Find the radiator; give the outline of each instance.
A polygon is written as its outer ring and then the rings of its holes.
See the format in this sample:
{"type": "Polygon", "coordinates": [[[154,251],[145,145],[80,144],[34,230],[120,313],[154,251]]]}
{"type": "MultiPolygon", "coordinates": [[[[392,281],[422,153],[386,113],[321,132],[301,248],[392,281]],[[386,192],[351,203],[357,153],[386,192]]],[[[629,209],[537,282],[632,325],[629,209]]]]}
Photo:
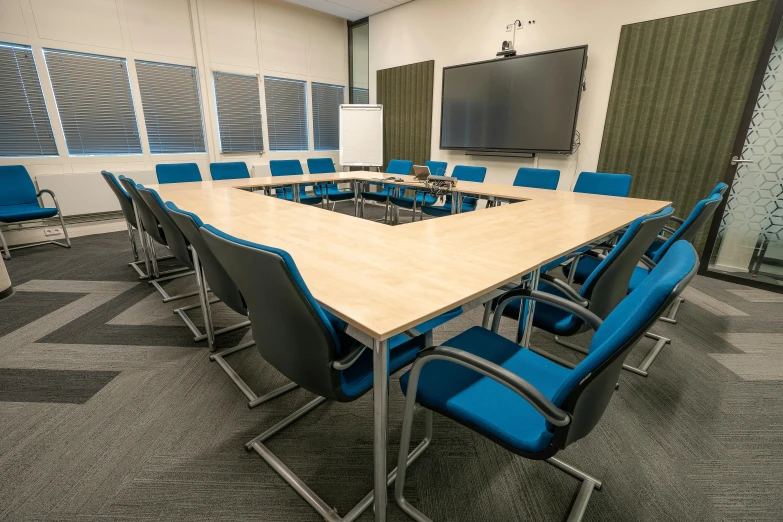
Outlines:
{"type": "MultiPolygon", "coordinates": [[[[62,212],[64,216],[70,216],[120,211],[119,201],[99,172],[91,173],[45,174],[36,175],[36,181],[39,189],[49,189],[56,195],[62,212]]],[[[158,182],[154,171],[130,171],[126,172],[114,171],[115,177],[123,174],[134,179],[137,183],[148,184],[154,184],[158,182]]],[[[51,206],[52,202],[48,196],[44,195],[42,199],[45,206],[51,206]]]]}

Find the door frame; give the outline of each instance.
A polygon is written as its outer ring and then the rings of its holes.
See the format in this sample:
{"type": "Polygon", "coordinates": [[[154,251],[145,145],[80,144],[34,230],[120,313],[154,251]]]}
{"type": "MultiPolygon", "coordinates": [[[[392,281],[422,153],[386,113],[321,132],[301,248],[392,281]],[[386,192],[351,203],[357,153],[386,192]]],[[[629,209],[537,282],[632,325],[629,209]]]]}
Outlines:
{"type": "MultiPolygon", "coordinates": [[[[783,19],[783,0],[776,0],[753,77],[750,86],[746,102],[730,157],[736,157],[741,158],[746,138],[753,115],[775,41],[783,19]]],[[[736,173],[738,166],[729,164],[723,180],[729,187],[726,194],[722,199],[713,216],[707,239],[700,262],[698,273],[704,276],[757,288],[783,293],[783,285],[777,285],[766,282],[709,270],[709,264],[729,195],[736,173]]]]}

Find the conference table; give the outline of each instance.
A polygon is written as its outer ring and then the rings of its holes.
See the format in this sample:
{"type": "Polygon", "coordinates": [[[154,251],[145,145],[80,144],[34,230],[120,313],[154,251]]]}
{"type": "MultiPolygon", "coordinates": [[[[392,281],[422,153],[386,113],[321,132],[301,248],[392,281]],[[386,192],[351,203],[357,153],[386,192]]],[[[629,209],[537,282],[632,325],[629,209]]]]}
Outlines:
{"type": "MultiPolygon", "coordinates": [[[[267,197],[253,189],[291,186],[296,199],[301,184],[351,183],[356,191],[361,184],[382,182],[424,188],[411,176],[395,176],[403,181],[389,182],[386,174],[362,171],[328,174],[253,178],[158,185],[151,185],[162,197],[232,236],[285,250],[292,256],[307,286],[321,306],[347,323],[347,333],[373,349],[374,439],[374,496],[376,521],[386,521],[388,396],[389,377],[387,340],[451,309],[479,304],[492,298],[500,287],[527,276],[536,287],[540,267],[586,245],[606,237],[637,218],[663,209],[671,202],[606,196],[459,181],[452,191],[458,202],[461,194],[520,202],[394,226],[390,226],[274,197],[267,197]]],[[[526,316],[532,321],[532,306],[526,316]]]]}

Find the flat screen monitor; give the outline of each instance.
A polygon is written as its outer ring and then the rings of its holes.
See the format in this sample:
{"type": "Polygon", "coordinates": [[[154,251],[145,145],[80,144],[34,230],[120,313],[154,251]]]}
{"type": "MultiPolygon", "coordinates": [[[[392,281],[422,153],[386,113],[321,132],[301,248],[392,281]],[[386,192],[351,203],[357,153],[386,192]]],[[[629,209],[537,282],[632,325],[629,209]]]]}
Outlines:
{"type": "Polygon", "coordinates": [[[496,152],[532,152],[569,153],[572,148],[587,58],[587,45],[577,47],[447,67],[443,68],[443,80],[440,145],[441,149],[460,149],[496,152]]]}

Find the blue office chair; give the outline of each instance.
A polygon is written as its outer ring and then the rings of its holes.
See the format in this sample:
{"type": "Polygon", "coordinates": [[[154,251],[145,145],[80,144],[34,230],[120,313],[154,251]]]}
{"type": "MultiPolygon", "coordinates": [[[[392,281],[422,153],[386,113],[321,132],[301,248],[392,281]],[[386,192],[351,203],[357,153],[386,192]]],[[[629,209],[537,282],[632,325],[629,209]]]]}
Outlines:
{"type": "Polygon", "coordinates": [[[581,172],[578,177],[574,187],[573,192],[612,196],[623,197],[627,197],[630,189],[632,179],[630,175],[626,174],[598,173],[594,172],[581,172]]]}
{"type": "MultiPolygon", "coordinates": [[[[370,191],[361,191],[361,216],[364,217],[364,203],[365,199],[372,201],[381,202],[385,202],[385,212],[383,222],[389,221],[388,217],[390,208],[390,203],[389,198],[397,193],[398,189],[395,185],[389,186],[384,186],[376,192],[370,191]]],[[[413,162],[409,160],[400,160],[394,159],[389,161],[385,174],[394,175],[409,175],[413,165],[413,162]]]]}
{"type": "Polygon", "coordinates": [[[134,261],[128,264],[139,274],[141,280],[150,276],[140,269],[139,265],[145,261],[139,259],[138,249],[133,231],[134,229],[140,230],[137,218],[130,195],[124,190],[113,173],[104,170],[100,173],[118,200],[125,220],[129,235],[134,261]]]}
{"type": "MultiPolygon", "coordinates": [[[[483,183],[486,175],[486,167],[457,165],[452,172],[452,177],[456,178],[461,181],[483,183]]],[[[433,216],[444,216],[452,213],[452,196],[447,194],[444,206],[425,206],[421,208],[423,213],[433,216]]],[[[473,197],[464,197],[460,211],[467,212],[475,210],[477,203],[477,198],[473,197]]],[[[455,190],[460,190],[458,182],[455,190]]]]}
{"type": "MultiPolygon", "coordinates": [[[[325,203],[343,201],[355,198],[355,192],[352,190],[346,191],[340,190],[337,183],[326,183],[324,184],[316,184],[314,187],[314,193],[323,199],[325,203]]],[[[332,158],[307,158],[308,171],[311,175],[316,174],[320,174],[335,173],[336,171],[332,158]]],[[[333,203],[332,209],[333,211],[335,206],[333,203]]]]}
{"type": "MultiPolygon", "coordinates": [[[[548,274],[541,274],[538,290],[553,295],[570,300],[580,306],[585,307],[600,318],[605,319],[624,298],[633,272],[646,250],[674,211],[670,206],[659,213],[641,217],[632,222],[614,247],[610,249],[604,258],[591,250],[584,255],[590,256],[599,263],[577,292],[567,283],[548,274]]],[[[575,344],[561,340],[560,338],[576,335],[585,329],[585,325],[578,315],[544,304],[536,305],[533,317],[533,326],[553,334],[558,343],[570,348],[584,353],[585,349],[575,344]]],[[[654,339],[656,343],[642,363],[638,368],[624,364],[625,369],[646,377],[648,374],[647,370],[664,345],[671,342],[668,338],[646,332],[645,336],[654,339]]],[[[502,312],[505,316],[518,321],[517,343],[523,338],[527,310],[523,313],[520,299],[508,303],[502,312]]]]}
{"type": "MultiPolygon", "coordinates": [[[[662,231],[660,237],[656,239],[645,254],[648,258],[653,259],[658,251],[670,235],[674,234],[676,230],[675,227],[665,226],[662,231]]],[[[728,188],[727,183],[719,182],[716,186],[709,194],[708,198],[717,195],[723,196],[728,188]]],[[[675,216],[671,216],[669,220],[676,224],[676,228],[682,226],[685,221],[685,219],[675,216]]]]}
{"type": "MultiPolygon", "coordinates": [[[[299,160],[271,160],[269,164],[272,176],[282,176],[303,175],[302,167],[299,160]]],[[[316,205],[321,204],[322,200],[321,196],[311,196],[306,193],[305,184],[299,184],[299,202],[308,205],[316,205]]],[[[275,188],[277,197],[281,199],[293,200],[293,192],[291,187],[275,188]]]]}
{"type": "MultiPolygon", "coordinates": [[[[720,203],[722,196],[718,191],[709,197],[697,203],[692,211],[682,224],[656,251],[652,259],[644,255],[641,260],[644,266],[635,267],[628,286],[629,293],[635,290],[648,276],[650,272],[664,257],[669,249],[680,240],[692,242],[700,228],[709,221],[720,203]]],[[[588,278],[597,265],[596,260],[591,257],[585,257],[578,262],[573,279],[579,284],[588,278]]],[[[684,299],[678,298],[673,304],[671,310],[660,320],[671,323],[676,323],[676,312],[684,299]]],[[[569,276],[570,265],[564,267],[564,272],[569,276]]]]}
{"type": "MultiPolygon", "coordinates": [[[[193,275],[192,263],[185,263],[185,266],[163,271],[158,267],[158,261],[169,258],[158,258],[155,248],[155,242],[165,247],[169,247],[169,240],[166,236],[165,230],[150,207],[140,193],[138,186],[132,179],[119,175],[119,181],[122,187],[131,198],[134,205],[140,228],[140,235],[145,254],[145,263],[147,267],[147,273],[150,274],[149,281],[162,297],[164,303],[198,295],[198,290],[172,296],[162,287],[161,283],[182,277],[193,275]]],[[[176,235],[173,241],[173,247],[172,254],[178,259],[183,254],[179,244],[175,244],[177,240],[176,235]]]]}
{"type": "Polygon", "coordinates": [[[210,173],[213,180],[242,179],[251,177],[246,163],[242,161],[237,162],[216,162],[210,163],[210,173]]]}
{"type": "Polygon", "coordinates": [[[513,182],[513,186],[553,190],[556,190],[559,182],[560,174],[560,170],[543,169],[522,167],[518,169],[517,173],[513,182]]]}
{"type": "Polygon", "coordinates": [[[201,182],[202,178],[199,167],[196,163],[182,163],[178,164],[156,164],[156,173],[159,184],[163,184],[189,182],[201,182]]]}
{"type": "Polygon", "coordinates": [[[216,352],[216,337],[249,326],[251,321],[244,321],[215,331],[210,305],[219,300],[240,315],[247,317],[247,309],[243,298],[237,287],[210,250],[203,238],[200,229],[204,224],[195,214],[181,210],[173,202],[166,202],[166,208],[171,218],[189,243],[194,253],[194,262],[196,266],[196,273],[200,281],[199,303],[204,317],[206,337],[211,352],[210,360],[216,361],[229,377],[248,399],[248,407],[253,408],[298,387],[295,383],[290,383],[259,397],[227,362],[224,357],[256,345],[253,340],[216,352]],[[210,300],[204,290],[207,284],[218,300],[210,300]]]}
{"type": "Polygon", "coordinates": [[[523,298],[553,306],[575,315],[596,330],[590,345],[589,354],[575,367],[567,368],[522,347],[496,333],[500,315],[496,315],[492,331],[476,326],[438,346],[429,347],[419,353],[411,369],[399,379],[406,398],[394,496],[399,506],[415,520],[429,520],[405,499],[404,494],[414,409],[419,405],[425,410],[425,440],[414,453],[432,438],[432,411],[437,412],[454,420],[524,458],[545,461],[581,481],[582,485],[569,513],[568,521],[581,521],[593,491],[603,488],[599,480],[557,459],[555,455],[589,434],[600,420],[615,390],[623,362],[634,345],[679,294],[696,273],[698,258],[692,246],[683,240],[674,246],[636,292],[625,298],[603,321],[590,311],[568,300],[537,291],[515,290],[501,297],[500,308],[513,299],[523,298]]]}
{"type": "MultiPolygon", "coordinates": [[[[415,221],[416,213],[416,209],[421,208],[426,205],[433,205],[438,202],[436,197],[426,192],[421,192],[417,189],[408,187],[407,190],[414,190],[414,197],[407,197],[403,195],[406,188],[402,186],[399,191],[399,195],[393,195],[389,197],[390,203],[396,207],[395,219],[399,224],[399,208],[404,208],[412,211],[412,217],[411,221],[415,221]]],[[[447,169],[447,162],[434,161],[430,160],[425,163],[432,175],[441,176],[445,176],[447,169]]],[[[420,219],[424,218],[422,213],[420,219]]]]}
{"type": "Polygon", "coordinates": [[[25,167],[21,165],[14,165],[10,166],[0,166],[0,225],[40,220],[43,221],[39,228],[46,226],[44,220],[58,215],[66,243],[51,240],[33,243],[9,248],[0,227],[0,242],[2,246],[4,259],[11,259],[10,251],[47,244],[53,244],[66,248],[70,248],[71,244],[59,205],[54,193],[50,190],[44,189],[37,192],[33,183],[25,167]],[[54,202],[55,208],[43,207],[38,199],[43,194],[49,194],[54,202]]]}
{"type": "MultiPolygon", "coordinates": [[[[356,400],[373,387],[373,355],[371,350],[346,334],[346,324],[320,306],[311,294],[292,257],[285,251],[235,238],[207,224],[200,229],[207,245],[239,289],[246,303],[255,339],[264,339],[256,345],[263,358],[293,382],[319,397],[246,444],[247,450],[254,449],[275,471],[286,469],[284,463],[263,443],[270,437],[327,400],[350,402],[356,400]]],[[[431,329],[451,318],[454,314],[450,313],[416,327],[409,335],[399,334],[389,339],[388,370],[393,373],[411,362],[428,341],[431,329]]],[[[337,519],[333,509],[290,471],[283,476],[321,515],[330,520],[337,519]]],[[[371,494],[346,517],[350,521],[373,503],[371,494]]]]}

